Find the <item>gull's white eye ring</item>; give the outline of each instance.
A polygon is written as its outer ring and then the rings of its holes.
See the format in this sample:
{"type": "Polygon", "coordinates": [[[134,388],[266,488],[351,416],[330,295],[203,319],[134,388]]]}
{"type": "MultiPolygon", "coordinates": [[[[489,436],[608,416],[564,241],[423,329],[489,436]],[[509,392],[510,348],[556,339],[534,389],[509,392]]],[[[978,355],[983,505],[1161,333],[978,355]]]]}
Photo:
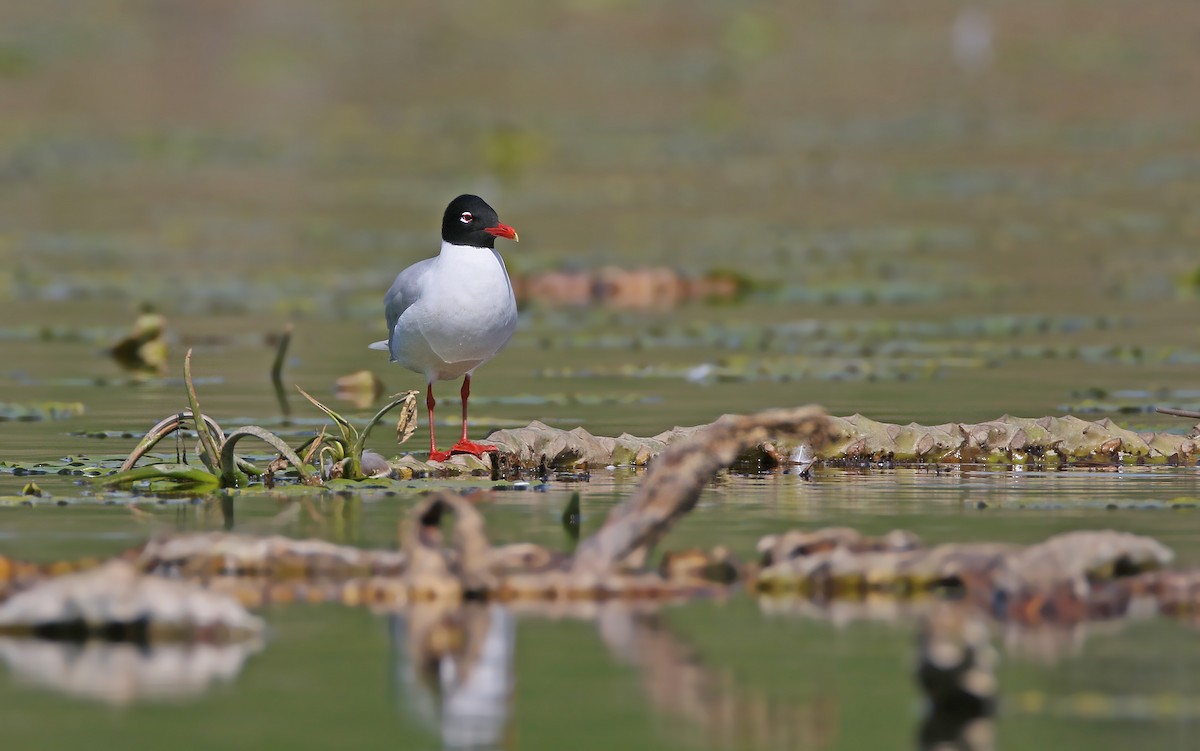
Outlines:
{"type": "Polygon", "coordinates": [[[460,221],[464,224],[469,224],[473,219],[473,215],[469,212],[463,212],[460,216],[460,221]]]}

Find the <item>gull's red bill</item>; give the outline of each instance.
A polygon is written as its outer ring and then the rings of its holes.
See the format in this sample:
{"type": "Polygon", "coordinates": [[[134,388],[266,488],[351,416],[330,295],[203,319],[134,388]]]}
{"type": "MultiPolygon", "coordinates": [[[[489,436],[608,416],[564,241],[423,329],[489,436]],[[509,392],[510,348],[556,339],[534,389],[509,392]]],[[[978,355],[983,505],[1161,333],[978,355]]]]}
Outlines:
{"type": "Polygon", "coordinates": [[[519,241],[518,235],[515,229],[505,224],[500,224],[495,227],[486,228],[484,231],[496,237],[501,237],[515,241],[519,241]]]}

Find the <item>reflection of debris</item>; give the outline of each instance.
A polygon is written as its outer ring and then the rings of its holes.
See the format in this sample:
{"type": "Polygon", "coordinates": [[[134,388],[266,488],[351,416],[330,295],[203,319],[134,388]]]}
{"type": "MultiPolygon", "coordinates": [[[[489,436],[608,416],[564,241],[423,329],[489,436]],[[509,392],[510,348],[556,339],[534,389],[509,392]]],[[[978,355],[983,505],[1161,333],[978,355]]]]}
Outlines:
{"type": "Polygon", "coordinates": [[[656,613],[640,613],[623,603],[606,603],[596,615],[600,636],[611,653],[638,671],[646,697],[655,709],[687,720],[699,733],[705,744],[718,748],[821,749],[833,746],[837,735],[840,707],[834,699],[823,696],[802,704],[786,703],[751,687],[739,686],[731,675],[706,665],[697,651],[682,641],[656,613]]]}
{"type": "Polygon", "coordinates": [[[997,585],[1005,592],[1047,592],[1059,588],[1069,589],[1075,595],[1086,596],[1091,582],[1101,582],[1160,568],[1170,563],[1174,556],[1171,550],[1155,540],[1123,532],[1103,531],[1080,531],[1057,535],[1042,543],[1033,545],[1003,559],[1002,565],[994,575],[997,585]]]}
{"type": "Polygon", "coordinates": [[[135,642],[167,641],[236,641],[255,636],[263,630],[262,620],[249,614],[234,599],[206,591],[192,584],[143,575],[132,563],[114,560],[94,569],[47,580],[12,596],[0,606],[0,633],[73,640],[83,640],[92,637],[135,642]]]}
{"type": "Polygon", "coordinates": [[[1154,570],[1170,563],[1172,552],[1154,540],[1121,532],[1099,531],[1065,533],[1026,548],[988,543],[947,544],[923,549],[912,535],[895,531],[882,538],[862,538],[851,530],[826,530],[812,533],[794,532],[766,538],[759,544],[766,567],[757,575],[756,586],[765,593],[795,593],[818,602],[841,599],[858,600],[874,595],[906,598],[942,593],[962,594],[984,611],[1011,622],[1071,624],[1085,620],[1121,617],[1127,614],[1132,599],[1128,591],[1113,592],[1113,586],[1152,586],[1154,570]]]}
{"type": "Polygon", "coordinates": [[[157,644],[148,648],[143,645],[94,641],[78,644],[42,640],[0,637],[0,659],[18,679],[28,684],[54,690],[67,695],[121,705],[137,701],[179,700],[198,696],[215,684],[230,683],[236,678],[247,658],[261,649],[261,642],[255,640],[230,644],[157,644]]]}
{"type": "Polygon", "coordinates": [[[290,322],[278,337],[276,344],[276,352],[271,371],[271,380],[285,425],[290,421],[290,406],[282,379],[282,370],[286,360],[286,355],[291,339],[293,331],[293,326],[290,322]]]}

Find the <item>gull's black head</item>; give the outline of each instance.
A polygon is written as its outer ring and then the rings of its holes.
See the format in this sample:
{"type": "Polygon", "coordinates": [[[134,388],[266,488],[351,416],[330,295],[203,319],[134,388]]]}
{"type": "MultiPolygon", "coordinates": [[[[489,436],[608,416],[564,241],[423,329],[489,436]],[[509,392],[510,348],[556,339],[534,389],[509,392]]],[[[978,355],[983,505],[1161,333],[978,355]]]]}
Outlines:
{"type": "Polygon", "coordinates": [[[502,237],[516,241],[518,237],[515,229],[501,223],[495,210],[482,199],[474,195],[465,194],[459,196],[450,202],[445,211],[442,224],[442,240],[451,244],[493,249],[496,237],[502,237]]]}

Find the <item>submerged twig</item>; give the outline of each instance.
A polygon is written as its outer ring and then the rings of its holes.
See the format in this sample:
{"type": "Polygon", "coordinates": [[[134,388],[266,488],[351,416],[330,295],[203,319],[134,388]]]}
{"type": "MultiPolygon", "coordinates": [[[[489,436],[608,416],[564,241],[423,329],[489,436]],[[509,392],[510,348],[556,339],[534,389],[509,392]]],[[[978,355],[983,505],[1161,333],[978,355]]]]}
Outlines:
{"type": "Polygon", "coordinates": [[[581,516],[581,497],[579,491],[572,494],[563,512],[561,518],[562,525],[569,538],[573,541],[578,540],[580,534],[581,516]]]}
{"type": "Polygon", "coordinates": [[[289,404],[282,380],[282,371],[293,330],[293,325],[289,322],[280,337],[271,371],[271,379],[282,414],[284,424],[289,423],[291,413],[289,404]]]}
{"type": "Polygon", "coordinates": [[[1156,411],[1163,414],[1193,419],[1200,419],[1200,411],[1185,410],[1181,409],[1164,407],[1156,407],[1156,411]]]}

